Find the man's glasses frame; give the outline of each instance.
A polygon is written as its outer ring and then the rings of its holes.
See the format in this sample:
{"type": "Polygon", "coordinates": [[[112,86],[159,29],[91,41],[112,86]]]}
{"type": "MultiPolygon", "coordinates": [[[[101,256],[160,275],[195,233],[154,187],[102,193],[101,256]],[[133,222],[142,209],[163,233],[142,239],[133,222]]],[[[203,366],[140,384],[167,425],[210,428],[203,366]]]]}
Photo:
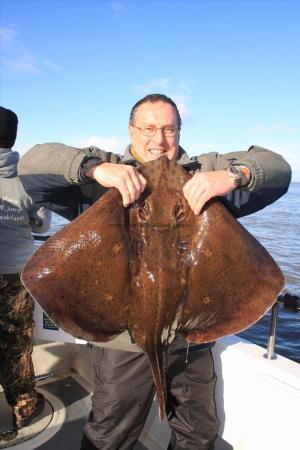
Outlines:
{"type": "Polygon", "coordinates": [[[155,136],[158,130],[160,129],[164,135],[165,136],[170,137],[174,136],[177,132],[179,128],[172,126],[167,126],[161,127],[151,126],[139,127],[133,124],[129,124],[132,126],[137,129],[141,131],[141,133],[145,136],[151,137],[155,136]]]}

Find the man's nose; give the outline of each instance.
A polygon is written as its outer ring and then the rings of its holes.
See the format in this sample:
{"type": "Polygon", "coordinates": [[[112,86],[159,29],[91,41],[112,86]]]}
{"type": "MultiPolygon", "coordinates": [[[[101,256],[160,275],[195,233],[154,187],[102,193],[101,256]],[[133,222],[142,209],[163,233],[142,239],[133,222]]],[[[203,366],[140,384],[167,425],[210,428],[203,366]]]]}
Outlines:
{"type": "Polygon", "coordinates": [[[163,130],[161,128],[157,128],[156,134],[153,137],[154,142],[158,143],[162,143],[164,141],[165,137],[163,130]]]}

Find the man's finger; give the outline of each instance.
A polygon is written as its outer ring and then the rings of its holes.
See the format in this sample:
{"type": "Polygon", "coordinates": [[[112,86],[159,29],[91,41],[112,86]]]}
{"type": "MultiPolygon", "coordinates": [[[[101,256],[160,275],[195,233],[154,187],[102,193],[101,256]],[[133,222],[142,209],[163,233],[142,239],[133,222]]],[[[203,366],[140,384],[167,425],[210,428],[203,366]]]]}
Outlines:
{"type": "Polygon", "coordinates": [[[126,191],[124,188],[124,193],[129,199],[129,204],[134,202],[139,195],[139,192],[134,182],[133,182],[131,174],[127,174],[125,183],[126,187],[126,191]]]}
{"type": "Polygon", "coordinates": [[[194,203],[193,208],[192,208],[195,215],[199,215],[202,210],[204,206],[212,197],[209,191],[204,191],[196,200],[194,203]]]}
{"type": "Polygon", "coordinates": [[[134,184],[137,191],[138,191],[139,195],[144,191],[146,184],[146,180],[143,176],[142,174],[137,171],[135,171],[132,175],[131,179],[134,184]]]}

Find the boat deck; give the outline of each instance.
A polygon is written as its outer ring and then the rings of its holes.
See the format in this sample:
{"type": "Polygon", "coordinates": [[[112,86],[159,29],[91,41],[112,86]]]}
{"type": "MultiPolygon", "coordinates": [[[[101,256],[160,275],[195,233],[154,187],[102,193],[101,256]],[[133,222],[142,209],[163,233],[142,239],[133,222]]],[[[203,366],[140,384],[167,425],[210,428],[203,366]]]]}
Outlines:
{"type": "MultiPolygon", "coordinates": [[[[220,435],[215,446],[216,450],[299,450],[299,431],[300,385],[300,365],[279,355],[274,359],[266,359],[264,349],[236,336],[231,336],[218,341],[213,349],[215,368],[218,380],[216,391],[217,410],[220,421],[220,435]]],[[[90,412],[95,348],[89,344],[82,345],[69,343],[37,341],[34,346],[33,361],[36,373],[41,375],[36,388],[45,395],[47,402],[42,415],[36,418],[32,424],[19,432],[15,438],[9,441],[0,440],[0,449],[7,448],[14,450],[80,450],[82,430],[90,412]],[[51,374],[46,379],[42,374],[51,374]]],[[[154,402],[139,440],[134,450],[166,450],[170,439],[170,431],[167,422],[160,424],[157,413],[157,406],[154,402]]],[[[4,399],[4,395],[0,391],[0,432],[12,428],[12,414],[4,399]]]]}
{"type": "MultiPolygon", "coordinates": [[[[33,421],[31,425],[19,431],[17,436],[9,441],[0,440],[0,449],[9,448],[13,450],[79,450],[83,426],[89,414],[91,406],[91,395],[85,381],[73,372],[65,373],[52,377],[37,383],[37,390],[44,394],[47,401],[42,414],[33,421]]],[[[133,450],[163,450],[167,448],[170,436],[170,431],[166,423],[159,424],[156,413],[156,404],[154,404],[139,440],[133,450]]],[[[12,417],[11,411],[6,403],[3,392],[0,396],[0,430],[11,429],[12,417]]],[[[217,443],[216,450],[233,450],[232,446],[219,438],[217,443]]]]}

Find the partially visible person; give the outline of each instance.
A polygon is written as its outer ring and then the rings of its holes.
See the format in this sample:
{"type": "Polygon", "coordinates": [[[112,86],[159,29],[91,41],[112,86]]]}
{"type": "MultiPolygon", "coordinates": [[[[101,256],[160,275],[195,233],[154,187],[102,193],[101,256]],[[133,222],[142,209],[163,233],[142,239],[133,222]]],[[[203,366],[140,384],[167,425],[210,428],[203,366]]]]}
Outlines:
{"type": "MultiPolygon", "coordinates": [[[[191,158],[179,144],[181,127],[181,119],[176,104],[163,94],[151,94],[138,101],[132,108],[129,120],[130,143],[122,156],[104,151],[94,147],[80,149],[57,143],[36,145],[22,157],[18,166],[19,174],[26,190],[39,203],[70,220],[74,219],[84,209],[101,197],[107,188],[114,187],[119,190],[125,207],[137,200],[146,187],[146,181],[137,168],[141,164],[165,156],[170,160],[175,160],[193,175],[183,188],[184,195],[194,213],[199,214],[206,202],[212,197],[219,196],[235,217],[240,217],[256,212],[277,200],[287,191],[291,177],[291,168],[279,154],[257,146],[252,146],[246,151],[233,152],[222,155],[214,152],[199,155],[191,158]]],[[[140,435],[150,409],[155,391],[150,365],[147,357],[131,339],[128,332],[124,332],[109,343],[98,343],[95,359],[95,383],[92,401],[92,410],[84,429],[81,450],[126,450],[133,449],[140,435]]],[[[165,367],[167,390],[166,411],[172,434],[168,450],[213,450],[219,426],[215,402],[215,391],[216,379],[211,348],[213,344],[189,344],[178,334],[166,352],[165,367]]]]}
{"type": "Polygon", "coordinates": [[[26,193],[20,180],[17,175],[18,152],[12,150],[17,135],[18,117],[13,111],[0,106],[0,380],[7,402],[13,408],[14,422],[15,427],[19,429],[27,425],[42,411],[44,404],[44,397],[35,390],[35,375],[31,356],[33,348],[32,336],[34,324],[33,317],[34,300],[30,296],[23,286],[20,279],[20,273],[24,265],[33,252],[33,241],[32,232],[43,233],[49,229],[52,213],[43,207],[34,205],[32,200],[26,193]]]}

